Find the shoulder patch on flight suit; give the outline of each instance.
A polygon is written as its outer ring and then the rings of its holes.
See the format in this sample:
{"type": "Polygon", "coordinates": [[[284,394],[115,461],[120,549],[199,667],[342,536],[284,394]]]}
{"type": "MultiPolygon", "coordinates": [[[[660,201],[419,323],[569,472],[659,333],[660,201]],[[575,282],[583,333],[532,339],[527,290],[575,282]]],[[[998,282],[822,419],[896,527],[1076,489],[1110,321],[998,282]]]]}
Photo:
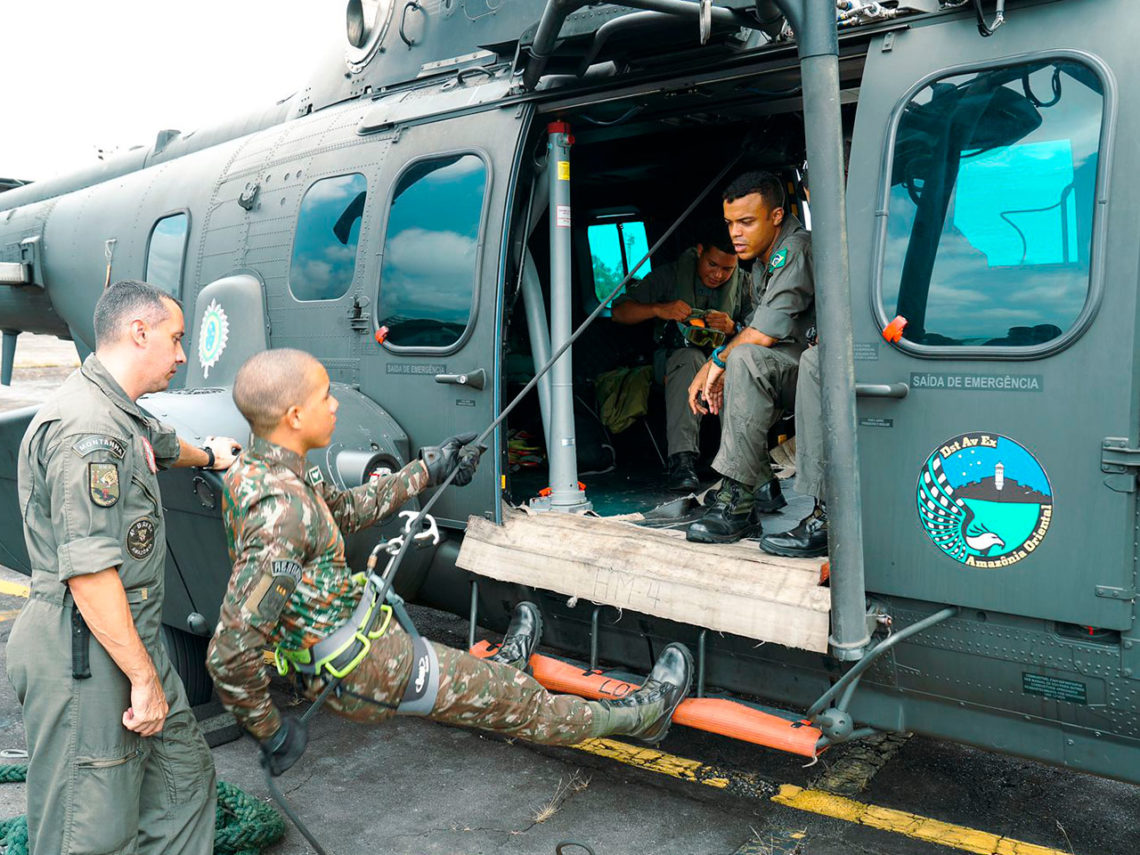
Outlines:
{"type": "Polygon", "coordinates": [[[144,437],[140,437],[146,463],[149,470],[152,474],[157,474],[157,465],[154,451],[150,442],[144,437]]]}
{"type": "Polygon", "coordinates": [[[89,493],[93,502],[100,507],[111,507],[117,502],[120,496],[120,486],[117,467],[114,463],[88,463],[89,477],[89,493]]]}
{"type": "Polygon", "coordinates": [[[129,554],[134,558],[140,560],[144,559],[150,555],[154,548],[156,531],[154,522],[150,519],[144,517],[134,522],[129,528],[126,539],[126,547],[129,554]]]}
{"type": "Polygon", "coordinates": [[[768,268],[769,271],[773,271],[783,267],[787,263],[788,251],[787,247],[783,247],[772,256],[768,268]]]}
{"type": "Polygon", "coordinates": [[[104,451],[120,459],[125,458],[126,444],[117,438],[103,434],[88,434],[80,437],[73,443],[72,449],[78,456],[82,457],[97,451],[104,451]]]}
{"type": "Polygon", "coordinates": [[[272,576],[265,575],[255,587],[251,595],[249,608],[262,618],[268,620],[277,620],[285,604],[295,589],[301,577],[302,568],[299,562],[291,560],[274,560],[271,564],[272,576]]]}
{"type": "Polygon", "coordinates": [[[317,486],[323,482],[323,476],[319,466],[314,466],[307,470],[305,478],[311,486],[317,486]]]}

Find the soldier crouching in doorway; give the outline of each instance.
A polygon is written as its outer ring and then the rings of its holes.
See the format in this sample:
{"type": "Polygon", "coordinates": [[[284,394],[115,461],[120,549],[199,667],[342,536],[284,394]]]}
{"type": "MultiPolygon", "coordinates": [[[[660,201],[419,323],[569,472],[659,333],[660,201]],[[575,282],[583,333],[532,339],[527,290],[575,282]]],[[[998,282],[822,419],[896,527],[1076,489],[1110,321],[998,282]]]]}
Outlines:
{"type": "MultiPolygon", "coordinates": [[[[349,490],[336,491],[315,472],[306,473],[305,454],[330,443],[338,407],[325,369],[312,355],[282,348],[256,354],[238,371],[233,398],[253,430],[250,445],[225,478],[224,516],[234,567],[206,662],[222,702],[260,743],[264,762],[273,775],[287,770],[302,754],[307,738],[301,721],[281,715],[271,701],[261,651],[268,644],[297,669],[300,689],[313,699],[333,680],[322,651],[338,630],[351,624],[363,590],[346,563],[343,535],[372,525],[396,512],[407,500],[458,471],[454,483],[469,484],[478,461],[478,451],[462,445],[474,438],[452,437],[439,446],[420,450],[419,458],[393,474],[349,490]]],[[[425,696],[408,687],[414,661],[422,658],[408,632],[395,621],[358,627],[376,637],[361,659],[344,668],[329,662],[344,678],[326,703],[337,714],[356,721],[380,722],[398,713],[419,714],[446,723],[483,728],[547,744],[573,744],[589,738],[619,733],[658,742],[667,732],[673,711],[689,691],[692,657],[682,644],[667,645],[642,688],[621,700],[594,702],[571,696],[553,696],[523,671],[540,637],[540,613],[530,602],[517,606],[501,649],[487,661],[433,642],[418,641],[438,670],[427,682],[437,688],[425,696]]]]}
{"type": "Polygon", "coordinates": [[[146,283],[126,279],[105,289],[94,310],[95,351],[33,418],[19,450],[19,496],[31,569],[30,596],[15,623],[7,647],[7,670],[23,710],[29,753],[27,788],[29,838],[33,855],[68,853],[141,853],[145,855],[209,855],[213,850],[216,791],[212,758],[163,643],[161,624],[166,556],[164,518],[157,481],[158,468],[182,466],[222,469],[231,464],[237,445],[231,438],[208,438],[206,449],[193,447],[139,408],[138,397],[165,389],[182,363],[183,314],[177,301],[146,283]]]}

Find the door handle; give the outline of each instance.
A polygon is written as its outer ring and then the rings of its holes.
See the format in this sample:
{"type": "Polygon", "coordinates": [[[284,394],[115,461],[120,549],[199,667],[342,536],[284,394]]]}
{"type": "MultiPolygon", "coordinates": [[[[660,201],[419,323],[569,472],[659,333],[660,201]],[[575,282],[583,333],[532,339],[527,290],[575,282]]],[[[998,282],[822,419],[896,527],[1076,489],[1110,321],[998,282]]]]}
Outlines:
{"type": "Polygon", "coordinates": [[[484,389],[486,384],[486,374],[485,370],[480,368],[470,372],[461,374],[437,374],[434,378],[436,383],[464,386],[475,389],[480,390],[484,389]]]}
{"type": "Polygon", "coordinates": [[[909,395],[909,388],[908,384],[900,382],[889,384],[879,384],[855,383],[855,391],[856,397],[885,398],[903,399],[909,395]]]}

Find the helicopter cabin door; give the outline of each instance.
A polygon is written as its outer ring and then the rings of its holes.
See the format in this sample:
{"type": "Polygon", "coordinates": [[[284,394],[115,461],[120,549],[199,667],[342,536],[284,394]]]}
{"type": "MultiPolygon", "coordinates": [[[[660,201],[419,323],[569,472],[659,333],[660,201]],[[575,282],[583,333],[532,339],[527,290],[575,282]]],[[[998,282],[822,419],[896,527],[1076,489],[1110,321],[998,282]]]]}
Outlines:
{"type": "Polygon", "coordinates": [[[1136,366],[1138,184],[1136,163],[1112,157],[1114,139],[1136,139],[1138,111],[1117,96],[1117,81],[1135,79],[1137,56],[1117,21],[1124,3],[1082,4],[1054,3],[1023,7],[992,39],[980,38],[972,17],[878,36],[868,53],[852,147],[848,191],[863,522],[868,591],[1104,629],[1127,629],[1132,611],[1136,498],[1137,399],[1136,366]]]}
{"type": "MultiPolygon", "coordinates": [[[[498,348],[504,219],[524,121],[518,111],[493,110],[439,120],[395,126],[396,142],[390,146],[382,167],[381,184],[388,196],[377,216],[381,225],[379,273],[372,290],[375,343],[361,377],[361,391],[381,404],[408,433],[412,449],[437,444],[451,435],[482,432],[498,414],[498,348]]],[[[492,435],[473,484],[449,489],[433,510],[438,519],[463,524],[470,514],[496,515],[500,480],[497,438],[492,435]]]]}

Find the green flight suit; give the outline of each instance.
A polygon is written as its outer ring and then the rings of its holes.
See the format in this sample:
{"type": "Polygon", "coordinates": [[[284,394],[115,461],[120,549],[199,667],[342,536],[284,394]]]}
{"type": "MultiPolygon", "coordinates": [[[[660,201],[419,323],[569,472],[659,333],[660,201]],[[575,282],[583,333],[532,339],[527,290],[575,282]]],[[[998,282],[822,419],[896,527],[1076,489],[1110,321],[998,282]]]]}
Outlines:
{"type": "Polygon", "coordinates": [[[127,853],[209,855],[213,849],[216,790],[212,758],[186,700],[185,690],[167,655],[162,637],[161,620],[166,553],[164,523],[155,471],[179,458],[179,443],[174,431],[143,414],[94,355],[38,411],[25,435],[19,451],[19,498],[31,568],[30,597],[14,623],[7,649],[7,672],[22,706],[30,760],[27,782],[28,820],[32,855],[127,853]],[[145,739],[123,727],[122,714],[131,706],[129,681],[94,637],[89,638],[90,679],[73,678],[72,641],[73,602],[67,580],[117,567],[138,633],[154,663],[170,707],[162,733],[145,739]]]}
{"type": "MultiPolygon", "coordinates": [[[[655,380],[664,385],[666,405],[666,435],[669,455],[685,452],[699,452],[700,415],[692,412],[688,404],[688,387],[706,360],[711,348],[699,348],[686,343],[676,331],[676,322],[657,321],[657,338],[665,345],[655,356],[655,380]]],[[[721,311],[738,322],[746,294],[746,277],[739,265],[724,283],[716,289],[707,288],[697,275],[698,254],[694,246],[688,249],[673,263],[660,266],[639,282],[632,283],[625,295],[615,301],[616,305],[628,300],[644,304],[669,302],[680,299],[695,309],[721,311]]]]}
{"type": "Polygon", "coordinates": [[[818,501],[825,500],[825,478],[820,351],[819,346],[813,346],[804,351],[801,357],[796,390],[795,411],[796,439],[796,491],[801,494],[811,496],[818,501]]]}
{"type": "Polygon", "coordinates": [[[746,325],[777,340],[772,348],[749,344],[735,346],[727,356],[724,380],[724,400],[721,412],[721,445],[712,466],[719,473],[754,488],[774,478],[768,448],[768,431],[784,411],[794,405],[800,355],[806,347],[814,329],[814,284],[810,235],[795,216],[788,214],[784,219],[768,264],[755,261],[752,273],[752,312],[746,325]]]}

